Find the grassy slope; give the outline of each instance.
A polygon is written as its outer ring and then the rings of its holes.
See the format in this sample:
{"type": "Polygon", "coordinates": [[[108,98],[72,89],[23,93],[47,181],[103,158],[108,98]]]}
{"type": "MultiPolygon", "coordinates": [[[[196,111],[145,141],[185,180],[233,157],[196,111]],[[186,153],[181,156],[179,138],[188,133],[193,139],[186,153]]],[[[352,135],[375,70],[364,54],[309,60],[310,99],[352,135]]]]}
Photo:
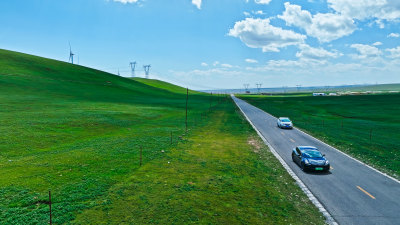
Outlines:
{"type": "Polygon", "coordinates": [[[398,142],[400,139],[400,120],[398,116],[400,113],[400,94],[387,94],[385,95],[345,96],[335,97],[264,97],[256,96],[243,98],[249,102],[276,116],[289,116],[294,121],[295,125],[355,156],[363,161],[373,165],[395,176],[399,177],[400,173],[400,146],[398,142]]]}
{"type": "MultiPolygon", "coordinates": [[[[184,132],[184,119],[185,95],[153,87],[134,81],[87,68],[18,53],[0,50],[0,133],[0,224],[45,224],[48,220],[47,191],[51,188],[53,197],[53,220],[56,224],[69,223],[76,219],[75,223],[87,219],[96,224],[105,220],[117,223],[125,221],[117,209],[123,206],[120,195],[124,197],[125,214],[131,218],[139,218],[146,222],[164,221],[170,221],[169,216],[174,213],[176,222],[185,223],[190,214],[189,209],[198,210],[198,204],[208,204],[206,200],[207,191],[211,193],[211,187],[204,186],[204,195],[199,192],[199,202],[194,201],[164,209],[163,214],[140,217],[135,213],[145,208],[162,207],[157,203],[169,200],[169,194],[183,191],[172,187],[159,188],[161,180],[185,180],[173,184],[182,185],[183,190],[190,189],[185,183],[208,175],[216,177],[215,188],[221,191],[213,193],[221,197],[214,205],[222,211],[215,211],[209,208],[203,212],[216,213],[227,220],[231,212],[225,209],[224,195],[230,190],[224,187],[242,187],[246,190],[247,179],[230,179],[246,171],[252,172],[251,176],[272,177],[259,183],[252,196],[246,191],[230,195],[240,199],[248,199],[246,207],[230,202],[239,210],[251,213],[275,213],[274,221],[281,222],[285,220],[294,221],[300,213],[310,215],[314,223],[321,223],[321,217],[280,167],[272,170],[277,173],[269,175],[270,166],[258,161],[246,141],[249,133],[238,126],[234,134],[224,124],[217,121],[230,119],[229,124],[241,120],[233,113],[209,112],[209,106],[222,101],[207,95],[190,95],[189,113],[191,133],[189,140],[183,141],[178,139],[184,132]],[[222,151],[229,160],[221,161],[214,155],[204,159],[205,163],[212,161],[212,167],[199,167],[193,172],[188,165],[198,166],[204,163],[189,152],[181,150],[197,147],[203,139],[198,135],[213,135],[208,130],[217,127],[216,135],[228,135],[227,141],[242,140],[240,147],[230,146],[223,140],[209,137],[212,145],[214,139],[220,143],[215,150],[222,151]],[[285,200],[286,192],[280,193],[284,183],[300,197],[306,206],[303,212],[290,195],[285,200]],[[180,173],[173,170],[163,174],[167,158],[180,173]],[[139,167],[139,147],[143,147],[143,166],[139,167]],[[274,202],[274,209],[258,201],[274,202]],[[107,218],[102,217],[109,209],[111,213],[107,218]],[[170,132],[173,132],[173,144],[170,144],[170,132]],[[286,209],[293,209],[296,214],[289,214],[286,209]],[[159,194],[164,190],[164,195],[153,194],[157,189],[159,194]],[[237,157],[246,163],[238,164],[237,157]],[[141,191],[142,195],[136,195],[136,189],[141,191]],[[278,179],[283,183],[271,184],[278,179]],[[250,165],[259,165],[254,170],[250,165]],[[236,168],[231,171],[223,167],[236,168]],[[229,156],[232,151],[238,155],[229,156]],[[207,119],[200,114],[208,114],[207,119]],[[155,178],[160,182],[154,183],[155,178]],[[137,204],[138,197],[141,202],[137,204]],[[76,216],[80,214],[89,216],[76,216]],[[157,197],[152,199],[147,196],[157,197]]],[[[198,148],[194,153],[199,154],[211,153],[209,148],[198,148]]],[[[175,195],[181,204],[187,195],[175,195]]],[[[232,110],[232,103],[224,102],[225,107],[232,110]]],[[[242,220],[251,220],[243,216],[242,220]]],[[[263,153],[270,158],[270,153],[263,153]]]]}
{"type": "MultiPolygon", "coordinates": [[[[169,83],[162,81],[154,79],[136,78],[131,78],[134,80],[147,85],[157,88],[169,91],[175,93],[185,94],[186,93],[186,89],[182,87],[169,83]]],[[[200,94],[202,93],[190,90],[190,93],[193,94],[198,93],[196,94],[200,94]]]]}

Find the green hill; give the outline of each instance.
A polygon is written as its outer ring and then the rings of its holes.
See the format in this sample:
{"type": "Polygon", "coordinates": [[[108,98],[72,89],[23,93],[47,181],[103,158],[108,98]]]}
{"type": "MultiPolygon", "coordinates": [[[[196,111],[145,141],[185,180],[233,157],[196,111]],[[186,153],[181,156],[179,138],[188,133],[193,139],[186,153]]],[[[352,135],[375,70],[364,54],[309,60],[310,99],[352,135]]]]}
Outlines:
{"type": "Polygon", "coordinates": [[[188,133],[185,132],[185,116],[186,96],[185,89],[159,81],[127,79],[93,69],[15,52],[0,49],[0,224],[47,224],[49,220],[48,189],[52,194],[53,224],[144,224],[148,223],[167,224],[173,223],[184,224],[188,223],[231,224],[243,223],[262,224],[312,223],[323,224],[321,215],[271,154],[239,115],[231,101],[227,97],[190,92],[188,108],[188,133]],[[296,201],[291,197],[296,195],[296,201]]]}
{"type": "MultiPolygon", "coordinates": [[[[181,87],[173,84],[158,80],[154,79],[136,78],[131,78],[134,80],[147,85],[161,89],[169,91],[175,93],[186,94],[186,88],[181,87]]],[[[191,94],[196,94],[194,93],[200,94],[202,93],[190,90],[191,94]]]]}

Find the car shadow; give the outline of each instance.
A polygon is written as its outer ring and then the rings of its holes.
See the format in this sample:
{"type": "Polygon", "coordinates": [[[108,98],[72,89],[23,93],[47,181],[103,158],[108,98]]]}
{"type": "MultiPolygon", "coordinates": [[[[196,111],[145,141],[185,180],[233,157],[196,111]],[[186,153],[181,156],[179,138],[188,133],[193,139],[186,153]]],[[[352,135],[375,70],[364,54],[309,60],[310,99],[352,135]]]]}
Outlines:
{"type": "Polygon", "coordinates": [[[321,171],[302,171],[305,172],[306,174],[318,176],[331,175],[332,173],[329,169],[329,171],[324,172],[326,171],[319,172],[321,171]]]}

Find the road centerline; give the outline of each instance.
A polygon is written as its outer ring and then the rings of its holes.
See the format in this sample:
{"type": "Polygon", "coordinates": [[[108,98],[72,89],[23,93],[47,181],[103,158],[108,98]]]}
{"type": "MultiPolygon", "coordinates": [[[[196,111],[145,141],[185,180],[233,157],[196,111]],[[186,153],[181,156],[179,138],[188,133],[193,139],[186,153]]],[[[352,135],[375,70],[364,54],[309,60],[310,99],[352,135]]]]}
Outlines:
{"type": "Polygon", "coordinates": [[[266,112],[263,111],[240,99],[233,97],[234,101],[239,107],[247,119],[253,126],[266,143],[277,156],[277,158],[282,160],[284,165],[293,168],[288,172],[294,174],[308,188],[309,192],[313,194],[310,199],[317,199],[321,203],[315,203],[317,206],[323,204],[322,212],[327,212],[327,219],[332,218],[332,224],[348,224],[363,224],[367,225],[382,224],[400,224],[400,218],[397,210],[400,206],[400,187],[397,182],[361,163],[355,159],[344,154],[338,150],[323,142],[295,128],[289,134],[282,130],[276,129],[274,122],[277,118],[266,112]],[[329,161],[340,166],[340,170],[333,171],[333,167],[331,167],[332,173],[309,173],[301,171],[293,162],[291,155],[293,147],[295,144],[314,146],[329,156],[329,161]],[[362,180],[361,186],[367,187],[377,198],[360,187],[360,180],[362,180]],[[349,213],[360,216],[354,217],[347,217],[349,213]],[[356,202],[359,207],[353,207],[356,202]],[[271,122],[264,122],[266,118],[271,122]],[[297,143],[292,143],[291,139],[297,143]],[[358,194],[360,190],[363,194],[358,194]],[[368,199],[363,195],[368,195],[368,199]],[[374,199],[375,201],[371,201],[370,198],[374,199]]]}
{"type": "Polygon", "coordinates": [[[363,193],[367,195],[373,199],[376,199],[374,196],[369,193],[359,186],[356,187],[363,192],[363,193]]]}

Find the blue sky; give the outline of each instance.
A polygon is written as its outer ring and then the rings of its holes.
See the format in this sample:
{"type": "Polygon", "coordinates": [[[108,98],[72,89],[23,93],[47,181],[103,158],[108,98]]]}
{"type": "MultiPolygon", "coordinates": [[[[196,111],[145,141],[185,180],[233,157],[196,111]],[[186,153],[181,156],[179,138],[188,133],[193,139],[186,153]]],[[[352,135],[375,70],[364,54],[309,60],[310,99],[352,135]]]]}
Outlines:
{"type": "Polygon", "coordinates": [[[69,52],[68,42],[70,42],[79,64],[107,71],[116,74],[119,70],[122,76],[130,76],[129,61],[138,62],[137,76],[143,76],[143,64],[152,64],[150,77],[159,79],[196,89],[241,88],[246,83],[255,88],[255,83],[262,83],[264,87],[356,84],[373,83],[400,83],[400,2],[396,0],[302,0],[283,1],[271,0],[97,0],[1,0],[0,5],[0,48],[23,52],[50,58],[67,61],[69,52]]]}

